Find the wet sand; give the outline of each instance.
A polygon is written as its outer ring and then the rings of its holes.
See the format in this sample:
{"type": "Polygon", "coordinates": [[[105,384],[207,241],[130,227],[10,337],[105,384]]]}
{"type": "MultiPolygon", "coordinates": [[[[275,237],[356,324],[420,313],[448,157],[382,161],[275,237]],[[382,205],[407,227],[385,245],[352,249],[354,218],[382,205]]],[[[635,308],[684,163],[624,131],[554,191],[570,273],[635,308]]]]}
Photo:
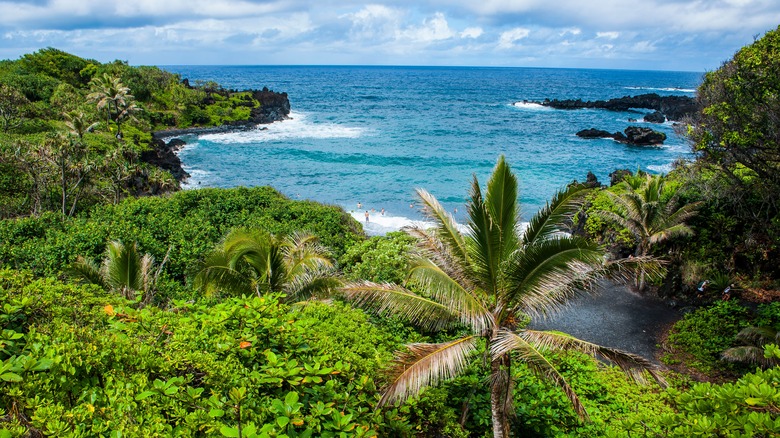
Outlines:
{"type": "Polygon", "coordinates": [[[655,357],[659,350],[656,346],[667,328],[682,316],[679,312],[656,299],[639,295],[630,291],[627,287],[611,283],[606,284],[594,295],[583,296],[573,300],[562,311],[547,317],[544,321],[533,321],[531,327],[537,329],[559,330],[584,340],[634,353],[659,363],[655,357]]]}

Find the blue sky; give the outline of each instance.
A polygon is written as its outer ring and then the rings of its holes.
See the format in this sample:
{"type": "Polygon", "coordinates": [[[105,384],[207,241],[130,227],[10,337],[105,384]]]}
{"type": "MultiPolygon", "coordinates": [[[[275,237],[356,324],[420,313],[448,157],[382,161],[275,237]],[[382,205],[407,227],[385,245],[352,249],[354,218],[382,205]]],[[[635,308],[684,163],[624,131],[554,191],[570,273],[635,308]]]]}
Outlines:
{"type": "Polygon", "coordinates": [[[780,1],[774,0],[591,0],[381,0],[374,2],[311,0],[0,0],[0,58],[13,59],[44,47],[53,47],[103,62],[121,59],[135,65],[212,64],[317,64],[513,66],[707,71],[716,69],[737,50],[780,24],[780,1]]]}

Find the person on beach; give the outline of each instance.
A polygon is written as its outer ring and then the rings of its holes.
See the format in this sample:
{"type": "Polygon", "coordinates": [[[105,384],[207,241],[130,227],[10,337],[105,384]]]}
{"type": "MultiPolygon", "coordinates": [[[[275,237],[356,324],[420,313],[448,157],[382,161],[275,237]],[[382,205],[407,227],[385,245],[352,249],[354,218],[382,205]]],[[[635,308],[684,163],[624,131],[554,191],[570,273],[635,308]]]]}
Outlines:
{"type": "Polygon", "coordinates": [[[380,215],[384,216],[385,212],[385,210],[383,207],[380,212],[380,215]]]}
{"type": "Polygon", "coordinates": [[[734,287],[734,284],[732,283],[723,290],[722,296],[722,300],[727,301],[730,299],[731,295],[732,288],[734,287]]]}
{"type": "Polygon", "coordinates": [[[365,220],[368,224],[369,220],[369,212],[367,209],[365,212],[365,220]]]}
{"type": "Polygon", "coordinates": [[[362,204],[359,200],[357,203],[357,207],[358,209],[362,209],[362,204]]]}

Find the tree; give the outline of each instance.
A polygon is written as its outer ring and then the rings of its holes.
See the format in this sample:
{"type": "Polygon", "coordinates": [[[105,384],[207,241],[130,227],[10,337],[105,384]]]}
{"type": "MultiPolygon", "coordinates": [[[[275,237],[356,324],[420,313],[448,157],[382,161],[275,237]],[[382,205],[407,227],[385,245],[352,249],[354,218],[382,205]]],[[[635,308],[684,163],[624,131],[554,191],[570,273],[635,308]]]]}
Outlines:
{"type": "Polygon", "coordinates": [[[0,122],[2,122],[2,128],[3,132],[7,132],[20,126],[24,119],[28,106],[30,102],[21,92],[14,88],[4,84],[0,84],[0,122]]]}
{"type": "Polygon", "coordinates": [[[126,245],[119,241],[111,241],[107,246],[105,255],[100,267],[93,261],[81,256],[69,267],[68,272],[71,277],[79,279],[84,283],[96,284],[107,290],[114,291],[131,300],[135,299],[138,292],[142,293],[141,303],[145,305],[152,301],[155,291],[157,281],[168,256],[167,254],[155,271],[155,258],[149,254],[141,254],[138,250],[136,242],[126,245]]]}
{"type": "Polygon", "coordinates": [[[490,387],[493,431],[496,438],[508,437],[512,398],[512,360],[522,361],[539,376],[561,386],[581,418],[587,418],[587,413],[572,387],[545,356],[549,351],[578,350],[613,361],[636,378],[641,378],[643,369],[649,370],[658,381],[662,381],[649,361],[632,354],[592,344],[561,333],[527,329],[522,322],[555,309],[613,269],[624,267],[620,262],[607,266],[603,250],[580,238],[563,234],[564,222],[579,208],[585,189],[576,185],[557,194],[549,204],[533,217],[526,229],[522,232],[517,201],[517,180],[502,156],[489,181],[484,196],[475,176],[472,185],[468,214],[467,232],[462,234],[453,218],[432,195],[423,190],[417,190],[426,212],[437,225],[433,229],[411,228],[407,232],[417,239],[418,254],[413,257],[406,288],[398,285],[366,282],[348,284],[343,289],[348,297],[358,304],[378,311],[399,314],[430,331],[465,326],[471,333],[461,338],[436,344],[422,343],[408,345],[408,351],[399,354],[389,375],[389,383],[379,405],[415,396],[425,387],[454,376],[463,371],[477,349],[480,337],[486,342],[490,357],[490,387]]]}
{"type": "MultiPolygon", "coordinates": [[[[633,235],[637,245],[634,255],[640,257],[649,255],[653,245],[678,237],[693,235],[693,230],[684,223],[695,214],[701,203],[695,202],[679,206],[677,188],[666,186],[665,179],[661,175],[639,174],[628,178],[619,184],[624,191],[619,194],[609,191],[604,192],[611,198],[618,211],[596,210],[594,214],[625,228],[633,235]]],[[[639,270],[636,284],[641,292],[645,289],[645,275],[639,270]]]]}
{"type": "Polygon", "coordinates": [[[780,190],[780,90],[780,57],[776,56],[780,48],[780,26],[751,44],[741,49],[718,69],[706,74],[697,94],[700,110],[690,125],[687,133],[702,162],[719,169],[729,179],[731,184],[760,193],[764,200],[763,210],[768,210],[767,220],[777,214],[780,190]]]}
{"type": "Polygon", "coordinates": [[[111,120],[113,120],[121,114],[122,108],[126,107],[133,97],[130,93],[130,89],[123,85],[119,77],[103,74],[92,79],[91,84],[91,93],[86,96],[91,101],[96,102],[98,110],[106,109],[106,114],[107,128],[111,120]]]}
{"type": "Polygon", "coordinates": [[[65,124],[70,133],[78,137],[79,141],[83,140],[84,133],[91,132],[97,126],[98,122],[91,123],[89,118],[83,112],[77,111],[64,112],[65,124]]]}
{"type": "Polygon", "coordinates": [[[288,300],[300,300],[327,293],[336,286],[333,264],[326,249],[320,245],[316,236],[306,233],[298,232],[282,238],[258,229],[236,229],[227,235],[217,249],[208,255],[195,279],[196,286],[205,292],[221,291],[236,295],[247,295],[256,294],[260,296],[266,293],[281,292],[286,294],[288,300]]]}

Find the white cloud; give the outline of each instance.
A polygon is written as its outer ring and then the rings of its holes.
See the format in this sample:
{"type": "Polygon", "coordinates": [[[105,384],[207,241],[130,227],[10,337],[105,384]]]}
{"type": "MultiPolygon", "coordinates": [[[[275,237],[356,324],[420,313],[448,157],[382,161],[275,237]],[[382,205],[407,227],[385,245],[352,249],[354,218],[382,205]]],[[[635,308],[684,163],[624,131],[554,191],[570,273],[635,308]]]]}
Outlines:
{"type": "Polygon", "coordinates": [[[558,34],[559,36],[574,35],[580,35],[582,31],[578,28],[575,27],[571,28],[564,29],[558,34]]]}
{"type": "Polygon", "coordinates": [[[448,39],[452,38],[455,34],[450,28],[444,14],[436,12],[433,17],[424,19],[422,26],[411,26],[400,32],[400,37],[414,42],[418,42],[424,44],[448,39]]]}
{"type": "Polygon", "coordinates": [[[515,47],[515,43],[520,40],[529,36],[531,30],[524,28],[518,27],[505,32],[501,33],[498,44],[498,47],[504,49],[509,49],[515,47]]]}
{"type": "Polygon", "coordinates": [[[470,38],[474,39],[479,38],[482,34],[483,36],[484,30],[480,27],[469,27],[465,29],[460,33],[461,38],[470,38]]]}
{"type": "Polygon", "coordinates": [[[611,32],[597,32],[596,34],[596,38],[600,38],[611,39],[613,40],[618,38],[620,36],[620,32],[609,31],[611,32]]]}

